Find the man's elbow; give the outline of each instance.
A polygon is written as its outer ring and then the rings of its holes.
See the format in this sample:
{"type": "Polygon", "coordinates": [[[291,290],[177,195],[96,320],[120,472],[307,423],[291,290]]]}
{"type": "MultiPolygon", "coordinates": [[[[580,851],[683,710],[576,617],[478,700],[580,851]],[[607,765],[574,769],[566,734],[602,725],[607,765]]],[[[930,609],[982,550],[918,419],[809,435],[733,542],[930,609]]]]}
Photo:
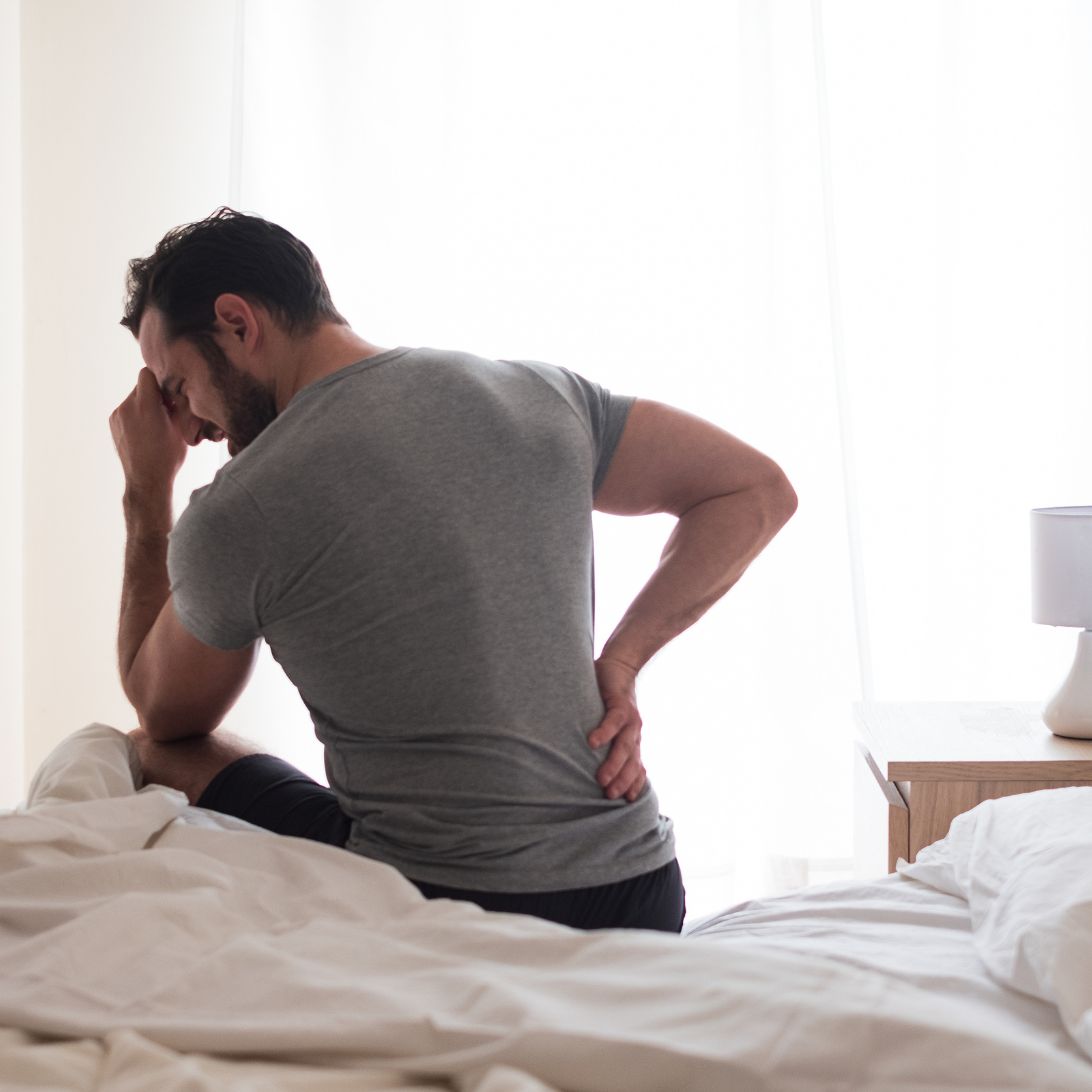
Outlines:
{"type": "Polygon", "coordinates": [[[172,691],[162,685],[162,676],[145,669],[141,661],[137,660],[121,676],[123,691],[136,712],[139,725],[155,742],[169,742],[184,738],[209,734],[217,727],[219,720],[210,718],[207,710],[195,705],[176,690],[172,691]]]}
{"type": "Polygon", "coordinates": [[[134,701],[139,723],[151,739],[157,742],[171,742],[183,739],[210,734],[218,725],[219,721],[189,709],[183,709],[148,703],[141,705],[134,701]]]}
{"type": "Polygon", "coordinates": [[[776,489],[778,500],[778,511],[782,526],[795,514],[799,502],[797,493],[786,475],[778,468],[778,480],[776,489]]]}
{"type": "Polygon", "coordinates": [[[763,522],[768,525],[770,539],[784,526],[796,511],[798,506],[798,495],[782,469],[771,460],[767,472],[754,487],[755,492],[760,498],[760,504],[764,517],[763,522]]]}

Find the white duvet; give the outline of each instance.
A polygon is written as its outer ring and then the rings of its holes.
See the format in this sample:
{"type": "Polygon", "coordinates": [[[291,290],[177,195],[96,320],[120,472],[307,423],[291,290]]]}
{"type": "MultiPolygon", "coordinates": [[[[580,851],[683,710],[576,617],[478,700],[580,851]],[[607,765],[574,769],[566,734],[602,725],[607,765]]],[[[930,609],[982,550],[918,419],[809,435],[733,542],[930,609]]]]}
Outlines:
{"type": "Polygon", "coordinates": [[[913,864],[900,863],[900,874],[961,898],[967,902],[976,952],[997,981],[1056,1005],[1067,1029],[1088,1056],[1092,1058],[1092,788],[1066,788],[1019,795],[986,802],[954,821],[948,837],[921,851],[913,864]]]}
{"type": "MultiPolygon", "coordinates": [[[[975,944],[1025,997],[978,974],[981,997],[962,988],[907,973],[907,953],[853,947],[854,909],[828,919],[829,944],[815,928],[810,943],[793,942],[793,923],[838,905],[830,889],[776,928],[776,901],[746,908],[685,938],[634,932],[583,933],[522,916],[486,914],[469,904],[425,900],[392,869],[330,847],[269,834],[190,808],[179,794],[154,785],[134,794],[127,740],[112,729],[93,725],[64,743],[38,772],[26,810],[0,817],[0,1024],[12,1029],[0,1041],[2,1087],[139,1088],[455,1088],[471,1092],[727,1089],[1092,1089],[1092,1065],[1066,1037],[1053,1006],[1057,1000],[1072,1032],[1088,1047],[1088,910],[1092,868],[1079,881],[1066,856],[1026,848],[1032,882],[1064,893],[1047,930],[1026,925],[1040,895],[1020,896],[1021,855],[981,885],[972,875],[978,859],[1002,863],[1006,848],[982,849],[1000,819],[985,824],[967,841],[954,832],[946,850],[923,856],[917,877],[883,881],[875,890],[913,892],[923,906],[933,897],[949,917],[966,913],[961,893],[969,892],[975,944]],[[1002,945],[1016,945],[1006,965],[1002,945]]],[[[1060,808],[1084,809],[1084,863],[1092,843],[1092,790],[1062,790],[1060,808]]],[[[904,914],[904,943],[929,949],[934,933],[904,914]]],[[[966,923],[948,928],[946,944],[962,934],[971,953],[966,923]]]]}

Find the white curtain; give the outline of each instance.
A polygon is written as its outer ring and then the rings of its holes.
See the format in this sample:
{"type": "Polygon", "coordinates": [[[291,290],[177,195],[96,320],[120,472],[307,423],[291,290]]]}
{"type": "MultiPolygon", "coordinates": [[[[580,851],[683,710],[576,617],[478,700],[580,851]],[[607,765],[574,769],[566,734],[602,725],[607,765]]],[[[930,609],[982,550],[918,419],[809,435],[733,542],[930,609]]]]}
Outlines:
{"type": "MultiPolygon", "coordinates": [[[[724,602],[650,664],[641,680],[646,759],[665,811],[675,818],[693,913],[794,884],[842,876],[850,869],[852,702],[876,699],[1039,699],[1066,671],[1071,636],[1028,623],[1027,511],[1031,506],[1088,502],[1088,463],[1082,430],[1089,400],[1090,156],[1088,64],[1092,14],[1081,2],[804,0],[525,0],[240,0],[220,7],[216,78],[233,86],[220,97],[222,198],[286,224],[316,249],[341,309],[364,336],[382,345],[428,344],[564,364],[617,391],[668,401],[713,420],[778,458],[802,497],[798,515],[724,602]]],[[[654,565],[670,522],[649,518],[597,522],[598,629],[604,637],[654,565]]],[[[322,763],[301,706],[268,658],[233,720],[315,774],[322,763]]],[[[186,470],[185,492],[216,468],[209,456],[186,470]]],[[[138,23],[157,7],[116,0],[138,23]]],[[[158,232],[183,218],[165,203],[158,232]]],[[[122,179],[117,162],[89,167],[122,179]]],[[[59,20],[40,33],[70,33],[59,20]]]]}

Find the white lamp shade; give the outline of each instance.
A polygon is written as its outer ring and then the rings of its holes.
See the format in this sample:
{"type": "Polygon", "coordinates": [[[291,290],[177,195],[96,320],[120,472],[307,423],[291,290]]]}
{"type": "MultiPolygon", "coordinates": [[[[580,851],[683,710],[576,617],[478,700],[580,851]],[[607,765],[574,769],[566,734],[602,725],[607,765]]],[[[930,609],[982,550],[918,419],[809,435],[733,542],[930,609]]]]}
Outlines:
{"type": "Polygon", "coordinates": [[[1092,628],[1092,506],[1038,508],[1031,512],[1032,612],[1033,622],[1057,626],[1092,628]]]}

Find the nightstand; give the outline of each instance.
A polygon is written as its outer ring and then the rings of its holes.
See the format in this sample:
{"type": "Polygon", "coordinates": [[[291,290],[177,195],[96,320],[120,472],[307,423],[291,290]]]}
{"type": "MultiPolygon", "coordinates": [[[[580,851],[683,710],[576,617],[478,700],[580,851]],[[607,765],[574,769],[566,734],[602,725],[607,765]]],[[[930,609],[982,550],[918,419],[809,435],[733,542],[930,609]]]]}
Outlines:
{"type": "Polygon", "coordinates": [[[1037,790],[1073,786],[1092,786],[1092,741],[1056,738],[1042,722],[1040,703],[867,703],[856,706],[859,729],[856,783],[856,854],[859,875],[882,862],[882,830],[886,828],[886,867],[892,873],[899,856],[912,861],[919,850],[946,835],[953,818],[987,799],[1037,790]]]}

